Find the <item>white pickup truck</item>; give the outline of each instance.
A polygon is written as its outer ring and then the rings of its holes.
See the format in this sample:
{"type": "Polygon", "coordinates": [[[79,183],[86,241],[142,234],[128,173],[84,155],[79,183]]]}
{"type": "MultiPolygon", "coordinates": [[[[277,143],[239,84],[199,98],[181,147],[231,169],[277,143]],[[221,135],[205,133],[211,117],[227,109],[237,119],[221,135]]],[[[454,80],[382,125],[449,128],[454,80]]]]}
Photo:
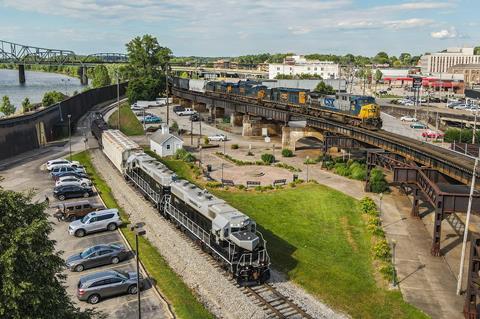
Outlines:
{"type": "Polygon", "coordinates": [[[196,112],[196,111],[190,108],[185,108],[187,109],[179,111],[178,110],[177,115],[182,116],[189,116],[197,113],[196,112]]]}

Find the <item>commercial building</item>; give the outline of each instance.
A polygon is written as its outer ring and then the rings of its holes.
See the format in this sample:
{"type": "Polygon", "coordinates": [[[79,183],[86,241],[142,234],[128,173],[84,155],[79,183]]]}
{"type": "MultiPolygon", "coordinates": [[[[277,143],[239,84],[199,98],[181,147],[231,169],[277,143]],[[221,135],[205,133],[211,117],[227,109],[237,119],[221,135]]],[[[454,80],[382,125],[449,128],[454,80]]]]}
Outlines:
{"type": "Polygon", "coordinates": [[[421,69],[422,74],[427,75],[438,73],[446,73],[450,67],[460,64],[480,64],[480,55],[474,55],[474,48],[449,48],[442,52],[432,53],[428,53],[422,56],[419,62],[421,69]]]}
{"type": "Polygon", "coordinates": [[[220,59],[220,60],[215,61],[213,65],[215,69],[237,69],[238,67],[238,63],[236,62],[224,59],[220,59]]]}
{"type": "Polygon", "coordinates": [[[457,74],[462,74],[464,77],[464,81],[466,86],[470,87],[480,85],[480,64],[458,64],[453,66],[448,69],[448,73],[457,74]]]}
{"type": "Polygon", "coordinates": [[[308,60],[302,56],[290,56],[285,58],[283,63],[275,63],[269,64],[269,79],[275,79],[277,75],[281,74],[286,75],[292,75],[292,76],[304,74],[313,75],[317,75],[324,79],[331,79],[338,78],[339,74],[339,65],[335,63],[330,61],[308,60]]]}

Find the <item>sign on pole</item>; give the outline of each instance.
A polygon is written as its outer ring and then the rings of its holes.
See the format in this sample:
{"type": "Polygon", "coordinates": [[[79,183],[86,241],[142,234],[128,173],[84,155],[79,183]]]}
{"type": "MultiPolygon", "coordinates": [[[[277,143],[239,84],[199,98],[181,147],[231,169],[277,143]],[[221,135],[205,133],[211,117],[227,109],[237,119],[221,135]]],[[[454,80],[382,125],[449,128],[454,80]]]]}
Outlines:
{"type": "Polygon", "coordinates": [[[414,88],[418,89],[422,87],[422,78],[420,77],[413,77],[413,88],[414,88]]]}

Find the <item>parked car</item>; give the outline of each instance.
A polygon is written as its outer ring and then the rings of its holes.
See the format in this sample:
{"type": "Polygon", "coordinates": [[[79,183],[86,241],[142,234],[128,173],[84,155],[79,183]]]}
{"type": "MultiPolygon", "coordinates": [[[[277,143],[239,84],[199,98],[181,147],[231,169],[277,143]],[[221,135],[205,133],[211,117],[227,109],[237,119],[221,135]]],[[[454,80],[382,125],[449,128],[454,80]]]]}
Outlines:
{"type": "Polygon", "coordinates": [[[71,176],[78,178],[89,178],[89,177],[86,173],[71,171],[67,172],[64,172],[56,174],[55,173],[54,180],[57,180],[62,177],[71,176]]]}
{"type": "MultiPolygon", "coordinates": [[[[127,272],[116,270],[108,270],[94,273],[81,277],[77,286],[77,298],[81,301],[86,301],[91,304],[95,304],[107,297],[124,294],[137,294],[137,272],[127,272]]],[[[140,274],[140,289],[142,289],[144,285],[142,276],[140,274]]]]}
{"type": "Polygon", "coordinates": [[[197,113],[193,114],[190,116],[190,121],[195,122],[200,120],[200,115],[197,113]]]}
{"type": "Polygon", "coordinates": [[[56,167],[51,170],[51,176],[54,177],[60,174],[60,173],[69,172],[81,173],[85,173],[85,169],[83,168],[78,168],[70,166],[58,166],[60,167],[56,167]]]}
{"type": "Polygon", "coordinates": [[[425,129],[428,127],[424,124],[419,122],[415,122],[410,124],[410,127],[414,129],[425,129]]]}
{"type": "Polygon", "coordinates": [[[144,123],[148,124],[155,123],[160,123],[162,121],[160,117],[152,115],[148,115],[143,118],[142,118],[141,122],[144,123]]]}
{"type": "Polygon", "coordinates": [[[60,186],[71,185],[78,185],[83,187],[92,186],[92,183],[90,179],[86,178],[78,178],[74,176],[62,176],[56,181],[55,185],[56,187],[60,186]]]}
{"type": "Polygon", "coordinates": [[[83,252],[79,253],[69,256],[66,260],[66,266],[72,271],[80,272],[85,269],[92,268],[109,264],[116,264],[128,258],[129,253],[124,246],[118,244],[114,244],[106,245],[102,244],[87,248],[83,252]]]}
{"type": "Polygon", "coordinates": [[[225,141],[227,140],[227,136],[223,134],[214,134],[216,135],[208,136],[208,140],[211,141],[225,141]]]}
{"type": "Polygon", "coordinates": [[[175,112],[178,114],[176,115],[183,116],[189,116],[197,113],[196,112],[196,111],[190,108],[187,108],[182,111],[175,112]]]}
{"type": "Polygon", "coordinates": [[[76,185],[68,185],[64,186],[55,187],[52,195],[62,201],[69,198],[73,198],[86,197],[84,198],[94,195],[93,191],[91,187],[84,187],[76,185]]]}
{"type": "Polygon", "coordinates": [[[70,221],[70,222],[83,217],[91,212],[98,210],[104,209],[103,205],[95,204],[90,203],[88,200],[80,200],[82,201],[67,202],[61,203],[57,205],[57,209],[54,216],[61,220],[70,221]]]}
{"type": "Polygon", "coordinates": [[[57,167],[70,166],[73,164],[76,165],[80,165],[78,161],[71,161],[61,158],[58,159],[47,161],[46,166],[48,171],[50,171],[55,168],[57,167]]]}
{"type": "Polygon", "coordinates": [[[402,116],[400,119],[401,121],[406,122],[417,122],[418,120],[414,117],[408,115],[406,116],[402,116]]]}
{"type": "Polygon", "coordinates": [[[380,95],[384,95],[388,94],[388,91],[386,90],[382,90],[378,92],[380,95]]]}
{"type": "Polygon", "coordinates": [[[82,237],[89,233],[106,230],[113,231],[117,229],[122,223],[117,209],[106,209],[101,211],[92,212],[82,218],[82,219],[71,222],[69,226],[69,234],[78,237],[82,237]]]}
{"type": "Polygon", "coordinates": [[[428,130],[424,132],[422,132],[422,137],[427,138],[431,138],[436,139],[443,138],[444,134],[440,132],[437,132],[432,130],[428,130]]]}
{"type": "Polygon", "coordinates": [[[173,112],[177,113],[180,112],[185,111],[185,108],[179,105],[178,105],[173,108],[173,112]]]}

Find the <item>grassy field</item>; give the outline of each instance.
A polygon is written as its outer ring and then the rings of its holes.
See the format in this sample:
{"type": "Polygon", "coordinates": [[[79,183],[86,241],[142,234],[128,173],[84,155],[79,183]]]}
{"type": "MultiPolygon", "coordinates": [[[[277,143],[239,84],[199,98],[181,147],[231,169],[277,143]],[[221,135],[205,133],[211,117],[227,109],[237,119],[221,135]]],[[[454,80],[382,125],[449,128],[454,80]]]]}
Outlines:
{"type": "MultiPolygon", "coordinates": [[[[424,314],[404,301],[400,292],[377,286],[371,251],[371,236],[366,230],[366,226],[362,217],[358,210],[358,202],[340,192],[322,185],[306,184],[291,188],[269,192],[210,190],[256,220],[267,241],[267,247],[272,258],[273,267],[288,275],[290,279],[303,287],[308,291],[336,309],[344,311],[355,318],[429,318],[424,314]]],[[[164,163],[181,176],[195,182],[188,165],[181,161],[168,159],[163,159],[164,163]]]]}
{"type": "MultiPolygon", "coordinates": [[[[179,318],[191,319],[202,318],[213,318],[213,316],[196,298],[194,294],[185,284],[182,280],[168,265],[164,259],[157,250],[146,238],[139,237],[139,248],[142,254],[141,260],[149,275],[154,281],[156,285],[172,306],[175,314],[179,318]]],[[[110,188],[102,178],[96,172],[91,162],[88,152],[82,152],[72,156],[73,160],[77,160],[84,165],[98,192],[107,206],[108,207],[117,207],[121,210],[122,218],[126,224],[129,223],[128,218],[116,201],[111,192],[110,188]]],[[[123,225],[120,229],[133,248],[135,245],[135,234],[127,227],[123,225]]]]}
{"type": "MultiPolygon", "coordinates": [[[[143,127],[131,109],[128,103],[122,103],[120,107],[120,130],[128,136],[139,135],[143,135],[144,133],[143,127]]],[[[118,128],[118,110],[115,110],[108,120],[108,124],[110,128],[118,128]]]]}

